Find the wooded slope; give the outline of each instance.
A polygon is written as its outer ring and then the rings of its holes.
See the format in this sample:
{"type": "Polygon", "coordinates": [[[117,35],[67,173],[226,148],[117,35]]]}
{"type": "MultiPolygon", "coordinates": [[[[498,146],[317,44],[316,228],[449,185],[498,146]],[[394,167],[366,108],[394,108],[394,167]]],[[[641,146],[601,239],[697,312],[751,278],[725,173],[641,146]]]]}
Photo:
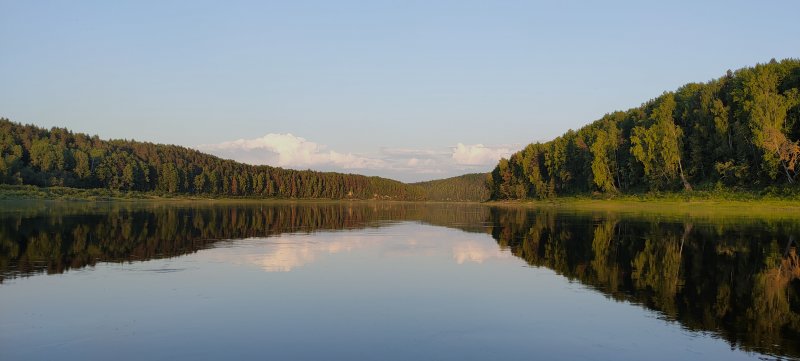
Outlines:
{"type": "Polygon", "coordinates": [[[471,185],[460,177],[411,185],[385,178],[330,172],[302,171],[265,166],[248,165],[206,154],[185,147],[127,140],[106,140],[61,128],[46,129],[30,125],[23,125],[0,117],[0,184],[21,184],[41,186],[62,186],[80,188],[102,188],[115,190],[197,195],[276,198],[365,199],[411,200],[486,200],[488,193],[485,187],[485,178],[471,177],[478,185],[471,185]]]}
{"type": "Polygon", "coordinates": [[[491,174],[490,186],[492,199],[550,198],[555,196],[598,192],[609,193],[632,193],[650,191],[691,189],[699,185],[708,188],[764,189],[770,187],[796,187],[800,172],[800,60],[788,59],[727,72],[723,77],[704,83],[689,83],[672,92],[666,92],[636,108],[611,113],[576,131],[571,130],[550,142],[529,144],[526,148],[499,162],[491,174]]]}

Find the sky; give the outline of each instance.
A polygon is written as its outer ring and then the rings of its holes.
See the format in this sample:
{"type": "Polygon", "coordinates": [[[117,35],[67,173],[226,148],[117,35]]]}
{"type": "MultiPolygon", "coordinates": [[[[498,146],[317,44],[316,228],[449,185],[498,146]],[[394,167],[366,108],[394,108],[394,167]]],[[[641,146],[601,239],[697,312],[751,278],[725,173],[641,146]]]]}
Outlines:
{"type": "Polygon", "coordinates": [[[0,117],[46,127],[56,126],[100,136],[182,145],[247,163],[384,176],[405,181],[418,181],[492,170],[497,160],[535,141],[545,141],[600,118],[604,113],[631,108],[686,83],[706,81],[722,76],[725,71],[777,59],[800,56],[800,1],[465,1],[114,1],[0,1],[0,117]]]}

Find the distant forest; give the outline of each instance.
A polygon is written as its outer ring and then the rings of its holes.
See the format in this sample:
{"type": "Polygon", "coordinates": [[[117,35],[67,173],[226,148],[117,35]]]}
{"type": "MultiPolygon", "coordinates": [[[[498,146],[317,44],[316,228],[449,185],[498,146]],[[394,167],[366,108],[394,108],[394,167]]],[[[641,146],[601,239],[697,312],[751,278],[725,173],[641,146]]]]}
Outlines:
{"type": "Polygon", "coordinates": [[[474,174],[440,180],[410,184],[384,178],[331,172],[303,171],[264,166],[256,166],[223,159],[181,146],[156,144],[129,140],[102,140],[95,136],[73,132],[62,128],[46,129],[31,125],[23,125],[0,117],[0,184],[29,185],[44,187],[58,186],[87,189],[98,188],[121,191],[151,192],[161,194],[270,198],[424,200],[473,201],[487,200],[486,174],[474,174]]]}
{"type": "Polygon", "coordinates": [[[701,189],[788,190],[796,193],[800,179],[800,59],[786,59],[728,72],[723,77],[704,83],[690,83],[629,110],[613,112],[576,131],[571,130],[550,142],[532,144],[498,163],[490,175],[472,174],[440,180],[408,184],[379,177],[249,165],[223,159],[184,147],[126,140],[106,140],[60,128],[45,129],[0,118],[0,184],[50,186],[222,197],[478,201],[489,199],[551,198],[564,195],[633,193],[701,189]]]}
{"type": "Polygon", "coordinates": [[[788,59],[727,72],[723,77],[704,83],[689,83],[672,92],[666,92],[636,108],[607,114],[600,119],[576,131],[571,130],[550,142],[532,144],[498,163],[490,178],[491,198],[498,199],[552,198],[557,196],[596,193],[607,194],[689,190],[699,186],[704,189],[775,189],[797,191],[800,171],[800,59],[788,59]]]}

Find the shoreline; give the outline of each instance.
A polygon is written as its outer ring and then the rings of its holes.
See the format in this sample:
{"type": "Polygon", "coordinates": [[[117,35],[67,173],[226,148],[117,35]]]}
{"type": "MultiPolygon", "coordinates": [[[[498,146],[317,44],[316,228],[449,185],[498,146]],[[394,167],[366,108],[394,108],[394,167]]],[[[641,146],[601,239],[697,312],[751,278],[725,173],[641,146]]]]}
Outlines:
{"type": "Polygon", "coordinates": [[[766,218],[785,218],[800,219],[800,202],[793,200],[767,199],[751,200],[709,199],[694,199],[678,200],[665,198],[659,199],[640,199],[634,198],[612,199],[560,198],[555,200],[545,201],[540,200],[508,201],[491,201],[483,203],[489,206],[530,209],[537,208],[568,212],[603,212],[625,214],[658,214],[662,215],[700,217],[713,216],[751,217],[766,218]]]}
{"type": "Polygon", "coordinates": [[[202,195],[166,194],[131,191],[116,191],[98,188],[92,189],[84,189],[65,187],[40,187],[28,185],[0,185],[0,201],[58,201],[81,202],[212,202],[219,203],[300,202],[304,203],[323,202],[386,202],[430,204],[439,203],[470,204],[504,207],[549,208],[564,210],[613,211],[638,212],[693,212],[713,210],[738,213],[751,212],[775,212],[800,213],[800,200],[770,196],[759,196],[750,192],[715,194],[705,193],[686,194],[682,193],[625,195],[612,198],[598,198],[587,196],[575,196],[561,197],[550,200],[489,200],[485,201],[469,200],[413,200],[372,198],[368,199],[294,198],[263,198],[202,195]]]}
{"type": "Polygon", "coordinates": [[[244,197],[226,196],[175,194],[167,194],[133,191],[117,191],[100,188],[86,189],[66,187],[41,187],[29,185],[0,185],[0,201],[58,201],[81,202],[211,202],[251,202],[255,203],[264,202],[302,202],[306,203],[317,202],[391,202],[414,203],[435,203],[480,204],[482,201],[472,200],[416,200],[373,198],[287,198],[242,196],[244,197]]]}

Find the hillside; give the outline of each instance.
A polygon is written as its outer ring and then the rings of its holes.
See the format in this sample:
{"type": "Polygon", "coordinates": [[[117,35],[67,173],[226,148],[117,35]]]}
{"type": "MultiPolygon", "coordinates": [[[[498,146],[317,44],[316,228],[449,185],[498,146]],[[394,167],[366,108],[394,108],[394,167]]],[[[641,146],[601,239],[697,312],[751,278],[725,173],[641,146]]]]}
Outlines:
{"type": "Polygon", "coordinates": [[[425,195],[427,199],[449,201],[472,201],[477,200],[481,201],[489,199],[490,194],[487,186],[488,174],[484,173],[473,173],[449,178],[424,182],[412,183],[412,185],[420,187],[425,195]]]}
{"type": "Polygon", "coordinates": [[[550,198],[563,195],[602,193],[610,194],[689,190],[697,188],[712,189],[756,190],[777,189],[796,192],[800,170],[800,60],[788,59],[727,72],[724,76],[706,83],[690,83],[629,110],[612,112],[576,131],[571,130],[550,142],[531,144],[506,159],[501,160],[491,174],[490,186],[492,199],[550,198]]]}
{"type": "MultiPolygon", "coordinates": [[[[385,178],[329,172],[302,171],[265,166],[255,166],[224,159],[181,146],[156,144],[129,140],[106,140],[61,128],[46,129],[30,125],[23,125],[0,117],[0,184],[70,187],[84,189],[102,189],[173,194],[267,198],[352,199],[419,200],[443,200],[448,197],[463,200],[485,200],[489,190],[478,191],[471,185],[468,192],[449,193],[443,189],[460,188],[470,183],[461,177],[412,185],[385,178]]],[[[482,180],[480,186],[485,187],[482,180]]]]}

